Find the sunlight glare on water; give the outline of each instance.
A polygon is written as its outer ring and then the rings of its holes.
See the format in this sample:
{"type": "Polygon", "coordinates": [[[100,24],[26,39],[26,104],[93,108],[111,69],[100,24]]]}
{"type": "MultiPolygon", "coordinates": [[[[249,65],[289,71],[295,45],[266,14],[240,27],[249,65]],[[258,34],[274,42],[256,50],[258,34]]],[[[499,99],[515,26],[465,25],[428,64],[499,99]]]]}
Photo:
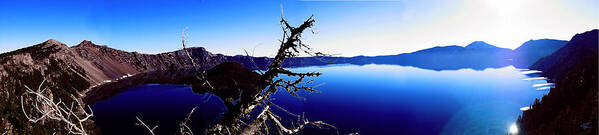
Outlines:
{"type": "Polygon", "coordinates": [[[517,134],[518,132],[518,128],[516,124],[517,123],[513,123],[509,128],[510,135],[511,134],[517,134]]]}

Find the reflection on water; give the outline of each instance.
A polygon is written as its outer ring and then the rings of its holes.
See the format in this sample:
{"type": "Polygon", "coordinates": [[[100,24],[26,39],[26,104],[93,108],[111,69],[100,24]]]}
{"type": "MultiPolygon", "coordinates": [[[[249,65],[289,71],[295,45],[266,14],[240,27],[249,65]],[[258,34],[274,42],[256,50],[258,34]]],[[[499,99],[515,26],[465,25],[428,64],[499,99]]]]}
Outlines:
{"type": "Polygon", "coordinates": [[[508,101],[501,101],[497,100],[484,103],[473,103],[470,105],[466,105],[456,113],[452,117],[446,124],[441,133],[443,135],[479,135],[500,134],[504,134],[507,132],[508,126],[512,123],[518,118],[512,119],[513,115],[517,115],[518,109],[513,107],[518,104],[508,101]]]}
{"type": "Polygon", "coordinates": [[[516,123],[512,123],[514,124],[510,125],[509,132],[511,134],[517,134],[519,131],[519,129],[516,123]]]}
{"type": "Polygon", "coordinates": [[[526,75],[529,74],[535,74],[540,73],[543,71],[533,70],[526,70],[519,73],[524,74],[526,75]]]}
{"type": "Polygon", "coordinates": [[[543,83],[539,84],[533,84],[532,88],[533,87],[537,88],[535,89],[538,90],[550,90],[550,89],[555,87],[555,84],[553,83],[543,83]]]}
{"type": "Polygon", "coordinates": [[[545,80],[548,78],[544,77],[532,77],[530,78],[525,78],[521,80],[525,80],[528,81],[537,80],[545,80]]]}
{"type": "Polygon", "coordinates": [[[147,134],[148,132],[142,127],[135,125],[136,121],[135,116],[140,117],[146,124],[159,126],[155,132],[158,134],[171,134],[178,133],[179,123],[184,120],[193,107],[198,107],[192,116],[190,124],[193,128],[194,133],[199,134],[203,133],[203,130],[207,128],[218,120],[226,110],[226,108],[221,99],[211,94],[197,94],[193,92],[191,88],[185,85],[169,85],[148,84],[128,88],[117,95],[105,101],[98,101],[91,106],[96,115],[92,118],[101,130],[103,134],[113,135],[120,134],[147,134]]]}
{"type": "MultiPolygon", "coordinates": [[[[541,77],[540,75],[541,71],[533,70],[526,70],[519,73],[529,76],[534,76],[532,77],[523,79],[523,80],[528,81],[543,80],[547,80],[547,78],[545,77],[541,77]]],[[[532,87],[537,88],[535,89],[540,91],[544,90],[549,90],[554,87],[555,84],[553,83],[547,83],[547,81],[544,81],[546,82],[532,84],[532,87]]]]}
{"type": "Polygon", "coordinates": [[[533,107],[529,106],[524,107],[520,108],[521,111],[526,111],[531,109],[533,107]]]}
{"type": "Polygon", "coordinates": [[[532,88],[533,87],[537,87],[548,86],[552,86],[555,84],[553,83],[545,83],[543,84],[533,84],[532,88]]]}
{"type": "Polygon", "coordinates": [[[479,70],[465,69],[450,71],[437,71],[391,65],[367,65],[363,66],[347,65],[344,66],[296,68],[295,71],[316,71],[323,72],[323,76],[319,77],[316,83],[327,83],[319,88],[322,93],[301,95],[307,99],[305,101],[292,97],[285,93],[278,93],[273,102],[297,114],[304,112],[310,118],[314,120],[323,120],[340,128],[341,133],[356,132],[367,134],[395,134],[399,132],[406,134],[503,134],[509,133],[511,124],[515,122],[521,111],[521,106],[530,106],[535,98],[539,98],[548,91],[536,91],[532,84],[547,84],[543,77],[534,77],[539,72],[531,72],[523,75],[520,70],[513,67],[479,70]]]}
{"type": "MultiPolygon", "coordinates": [[[[298,72],[317,71],[323,73],[314,84],[327,83],[318,88],[322,93],[299,93],[305,100],[294,97],[282,90],[273,96],[274,103],[296,114],[304,114],[309,120],[321,120],[334,125],[343,133],[358,132],[365,134],[504,134],[512,132],[512,125],[521,113],[523,106],[530,106],[535,98],[539,98],[548,91],[538,91],[532,86],[545,87],[551,87],[543,77],[534,76],[539,72],[522,71],[511,66],[502,68],[479,70],[465,69],[449,71],[438,71],[392,65],[361,65],[338,65],[296,68],[291,69],[298,72]]],[[[102,97],[90,96],[89,101],[97,101],[93,107],[98,110],[96,118],[99,126],[110,123],[101,119],[117,120],[110,118],[114,115],[121,116],[119,109],[130,110],[126,112],[127,118],[123,115],[120,123],[133,124],[134,116],[138,115],[152,123],[160,123],[162,129],[168,129],[168,123],[160,119],[150,119],[155,117],[177,121],[183,120],[185,114],[194,106],[200,106],[197,114],[201,119],[193,122],[205,122],[206,125],[191,124],[199,130],[217,118],[223,111],[222,101],[217,97],[192,93],[190,87],[166,85],[146,85],[139,87],[134,87],[108,99],[102,97]],[[163,91],[155,89],[174,91],[179,94],[167,94],[163,91]],[[204,108],[222,108],[220,109],[202,109],[204,108]]],[[[289,119],[296,118],[275,110],[275,113],[281,115],[283,124],[290,124],[289,119]]],[[[136,80],[126,84],[138,84],[136,80]]],[[[175,132],[163,132],[171,134],[175,132]]]]}
{"type": "Polygon", "coordinates": [[[554,87],[540,87],[535,90],[549,90],[554,87]]]}

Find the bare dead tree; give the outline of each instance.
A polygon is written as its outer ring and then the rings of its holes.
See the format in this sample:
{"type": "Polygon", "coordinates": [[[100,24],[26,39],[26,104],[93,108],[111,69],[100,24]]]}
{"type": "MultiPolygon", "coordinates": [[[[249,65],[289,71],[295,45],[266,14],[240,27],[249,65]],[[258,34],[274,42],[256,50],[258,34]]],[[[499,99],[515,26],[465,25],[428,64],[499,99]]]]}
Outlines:
{"type": "Polygon", "coordinates": [[[138,117],[135,118],[137,119],[138,123],[135,124],[141,126],[142,126],[146,128],[149,132],[151,135],[155,135],[154,131],[157,127],[158,129],[158,125],[155,125],[155,126],[151,128],[146,124],[138,117]]]}
{"type": "MultiPolygon", "coordinates": [[[[290,25],[286,19],[282,16],[280,22],[282,27],[283,33],[278,51],[272,62],[267,66],[268,70],[264,72],[260,72],[260,77],[257,83],[257,87],[253,90],[243,90],[239,100],[235,105],[228,106],[229,110],[222,120],[206,132],[210,134],[261,134],[265,133],[268,134],[271,129],[277,130],[281,134],[294,134],[305,128],[305,125],[327,126],[337,129],[333,126],[320,121],[310,122],[306,118],[295,115],[298,119],[297,123],[292,123],[293,127],[285,127],[280,121],[280,117],[271,112],[272,105],[288,113],[293,114],[269,101],[271,96],[279,89],[284,89],[292,95],[298,97],[297,91],[319,92],[314,87],[309,85],[315,80],[306,80],[306,78],[317,77],[322,74],[318,72],[298,73],[282,68],[282,64],[285,58],[298,57],[301,52],[313,56],[328,56],[323,53],[314,51],[310,46],[301,41],[302,34],[306,29],[310,29],[313,25],[315,21],[312,16],[310,17],[297,27],[290,25]],[[254,118],[250,118],[247,114],[252,111],[257,106],[261,106],[262,110],[260,111],[259,115],[254,118]],[[284,75],[298,78],[294,80],[289,80],[279,77],[279,75],[284,75]],[[242,118],[248,119],[249,124],[246,124],[242,118]]],[[[248,57],[255,67],[256,65],[248,53],[248,57]]]]}
{"type": "MultiPolygon", "coordinates": [[[[271,105],[291,114],[290,112],[274,104],[270,101],[271,95],[277,92],[278,89],[283,89],[294,96],[299,97],[298,91],[318,92],[312,84],[314,80],[308,78],[321,76],[319,72],[298,73],[282,68],[283,61],[287,58],[296,57],[303,53],[314,57],[327,56],[331,56],[323,53],[314,51],[310,46],[302,41],[302,33],[306,30],[312,28],[315,21],[312,15],[300,25],[296,27],[293,26],[285,19],[281,8],[281,18],[280,22],[283,32],[278,51],[272,62],[267,67],[267,71],[263,72],[261,70],[246,51],[246,54],[259,73],[259,78],[256,83],[256,87],[252,89],[241,90],[237,88],[240,93],[239,99],[235,101],[225,101],[228,111],[221,120],[206,131],[207,134],[252,134],[265,132],[268,134],[271,126],[281,134],[293,134],[298,132],[309,124],[320,126],[322,125],[331,127],[337,129],[333,126],[320,121],[310,122],[305,117],[293,114],[293,116],[299,117],[296,124],[292,123],[293,127],[285,127],[280,121],[280,117],[271,112],[271,105]],[[253,118],[247,114],[254,110],[258,105],[261,109],[259,115],[253,118]],[[283,75],[298,78],[294,80],[289,80],[278,76],[283,75]]],[[[183,49],[187,55],[196,73],[196,77],[201,85],[209,91],[219,91],[219,89],[212,86],[207,77],[206,69],[203,64],[199,65],[194,61],[194,56],[187,50],[184,29],[182,36],[182,41],[183,49]],[[196,67],[202,67],[201,70],[196,67]]]]}
{"type": "Polygon", "coordinates": [[[187,124],[190,120],[192,115],[197,107],[194,107],[185,119],[185,120],[181,122],[179,126],[180,126],[180,134],[183,135],[193,135],[193,133],[191,129],[187,124]]]}
{"type": "Polygon", "coordinates": [[[33,90],[26,86],[26,91],[21,96],[21,107],[24,114],[27,119],[31,122],[36,123],[40,121],[52,120],[60,122],[64,124],[64,128],[68,131],[69,134],[74,134],[87,135],[88,133],[85,128],[85,122],[90,119],[93,115],[93,111],[87,106],[90,111],[91,112],[87,112],[79,99],[72,95],[71,96],[73,102],[69,105],[60,99],[57,101],[53,100],[52,96],[51,91],[45,88],[41,89],[45,81],[45,79],[39,86],[37,90],[33,90]],[[29,96],[32,101],[26,100],[25,102],[25,96],[29,96]],[[31,106],[26,106],[26,102],[30,102],[29,105],[31,106]],[[25,110],[32,110],[29,112],[25,110]]]}
{"type": "MultiPolygon", "coordinates": [[[[182,30],[182,43],[183,49],[190,61],[194,70],[198,75],[196,77],[202,82],[204,82],[201,85],[209,87],[210,89],[214,89],[210,82],[206,79],[206,71],[205,73],[206,68],[203,64],[199,65],[201,66],[201,70],[199,69],[195,61],[195,59],[193,59],[192,54],[187,50],[186,43],[186,39],[185,32],[186,28],[182,30]]],[[[200,63],[204,63],[203,61],[200,63]]]]}

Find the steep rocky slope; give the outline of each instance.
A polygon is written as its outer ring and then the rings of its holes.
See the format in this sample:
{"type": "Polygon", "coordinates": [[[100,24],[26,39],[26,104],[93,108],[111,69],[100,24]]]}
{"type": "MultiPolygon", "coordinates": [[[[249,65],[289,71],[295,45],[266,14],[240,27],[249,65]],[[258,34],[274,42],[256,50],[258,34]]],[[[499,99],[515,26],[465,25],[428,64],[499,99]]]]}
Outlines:
{"type": "MultiPolygon", "coordinates": [[[[75,52],[84,59],[93,63],[95,67],[99,68],[104,74],[110,78],[117,78],[127,74],[134,74],[152,71],[174,70],[181,69],[187,69],[192,68],[190,61],[184,51],[180,50],[172,52],[157,54],[145,54],[134,52],[127,52],[103,46],[93,44],[89,41],[83,41],[78,45],[71,47],[75,52]]],[[[195,48],[190,48],[189,51],[194,57],[196,62],[201,63],[206,67],[209,68],[227,60],[226,56],[219,54],[213,54],[200,47],[195,48]]]]}
{"type": "MultiPolygon", "coordinates": [[[[33,88],[37,88],[43,80],[47,80],[43,87],[49,88],[52,92],[51,94],[56,100],[61,99],[66,102],[71,102],[69,96],[78,94],[78,90],[82,90],[105,79],[109,79],[102,72],[88,61],[80,57],[71,49],[64,44],[54,40],[48,40],[48,41],[29,47],[0,55],[0,113],[2,120],[0,131],[9,131],[15,133],[31,133],[35,134],[56,132],[47,127],[58,127],[57,123],[47,122],[32,124],[25,118],[21,110],[20,97],[25,90],[25,85],[33,88]]],[[[25,102],[27,102],[32,99],[26,99],[25,102]]]]}
{"type": "Polygon", "coordinates": [[[576,134],[598,134],[598,98],[597,94],[598,88],[598,45],[599,30],[592,30],[575,36],[563,47],[551,55],[544,58],[536,62],[530,69],[542,70],[544,75],[556,83],[556,87],[551,89],[549,93],[543,97],[541,101],[537,101],[533,104],[532,109],[524,112],[519,122],[525,134],[529,135],[576,134]]]}
{"type": "MultiPolygon", "coordinates": [[[[127,52],[114,49],[104,46],[96,45],[89,41],[84,41],[74,47],[69,47],[62,43],[52,39],[42,43],[0,55],[0,118],[2,118],[0,125],[0,132],[8,131],[16,133],[50,133],[55,132],[48,130],[59,129],[57,123],[47,122],[37,123],[33,124],[28,122],[21,110],[20,97],[25,92],[25,85],[35,89],[42,81],[47,80],[43,87],[51,89],[47,96],[53,97],[56,100],[61,99],[66,102],[70,102],[70,95],[80,95],[84,96],[87,89],[124,76],[156,71],[179,70],[188,69],[192,67],[188,58],[182,50],[172,52],[157,54],[144,54],[133,52],[127,52]]],[[[213,54],[207,51],[203,48],[200,47],[188,49],[193,55],[195,61],[208,69],[220,63],[230,60],[245,60],[242,58],[235,58],[218,54],[213,54]]]]}

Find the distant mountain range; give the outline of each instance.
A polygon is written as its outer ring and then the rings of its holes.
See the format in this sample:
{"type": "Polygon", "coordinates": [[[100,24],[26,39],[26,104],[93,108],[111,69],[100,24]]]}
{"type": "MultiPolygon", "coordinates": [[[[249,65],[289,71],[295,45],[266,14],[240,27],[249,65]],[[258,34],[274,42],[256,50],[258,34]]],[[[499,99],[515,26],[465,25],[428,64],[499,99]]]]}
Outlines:
{"type": "MultiPolygon", "coordinates": [[[[90,41],[84,41],[77,45],[69,47],[62,43],[52,39],[37,45],[2,54],[0,54],[0,74],[13,78],[7,74],[19,75],[36,73],[40,76],[55,73],[77,76],[78,80],[87,80],[85,85],[74,87],[78,89],[85,88],[89,85],[100,83],[104,80],[111,80],[129,74],[134,74],[152,71],[187,69],[191,68],[190,61],[182,50],[158,54],[145,54],[134,52],[128,52],[94,44],[90,41]],[[53,72],[53,70],[59,70],[66,73],[53,72]],[[31,70],[17,70],[26,68],[31,70]]],[[[526,68],[535,61],[550,54],[564,45],[568,41],[546,39],[531,40],[514,50],[497,47],[481,41],[476,41],[464,47],[460,46],[440,46],[409,53],[395,55],[373,56],[339,57],[299,57],[286,59],[283,63],[283,67],[295,67],[344,63],[351,64],[391,64],[416,67],[437,70],[449,70],[465,68],[481,69],[514,65],[520,68],[526,68]]],[[[222,62],[237,62],[251,69],[265,69],[272,59],[267,57],[229,56],[211,53],[200,47],[188,49],[194,57],[194,61],[202,64],[206,68],[210,68],[222,62]]]]}
{"type": "Polygon", "coordinates": [[[370,57],[377,64],[395,64],[407,66],[412,66],[426,69],[441,70],[452,70],[465,68],[480,69],[501,67],[510,65],[512,54],[512,50],[504,48],[500,48],[481,41],[476,41],[464,47],[454,45],[439,47],[435,47],[418,51],[415,52],[389,56],[383,57],[385,58],[370,57]]]}
{"type": "MultiPolygon", "coordinates": [[[[84,41],[77,45],[70,47],[51,39],[37,45],[2,54],[0,54],[0,74],[30,74],[38,71],[41,77],[53,70],[62,70],[69,75],[80,76],[81,80],[87,80],[88,83],[81,87],[75,88],[84,88],[88,85],[96,84],[105,80],[111,80],[129,74],[134,74],[155,71],[186,69],[191,68],[190,61],[182,50],[158,54],[145,54],[134,52],[128,52],[94,44],[90,41],[84,41]],[[16,69],[31,67],[28,73],[16,69]],[[62,69],[53,69],[49,67],[56,67],[62,69]]],[[[464,47],[455,45],[449,46],[435,47],[414,52],[395,55],[374,56],[338,57],[299,57],[286,59],[283,63],[283,67],[294,67],[345,63],[352,64],[393,64],[437,70],[448,70],[465,68],[480,69],[513,65],[518,67],[525,68],[541,57],[547,56],[564,45],[568,41],[546,39],[531,40],[514,50],[497,47],[481,41],[476,41],[464,47]]],[[[211,53],[200,47],[188,49],[194,57],[194,61],[202,64],[207,69],[227,61],[240,63],[246,67],[254,69],[258,68],[265,69],[272,59],[267,57],[229,56],[211,53]]]]}
{"type": "MultiPolygon", "coordinates": [[[[54,84],[56,88],[62,88],[82,90],[86,89],[90,86],[99,84],[106,80],[113,80],[123,76],[154,71],[179,70],[192,68],[190,61],[182,50],[157,54],[145,54],[134,52],[128,52],[94,44],[90,41],[84,41],[77,45],[70,47],[51,39],[42,43],[7,53],[0,54],[0,80],[3,84],[0,90],[15,89],[22,89],[22,85],[34,86],[43,79],[52,80],[47,82],[50,86],[54,84]],[[19,82],[23,77],[46,76],[45,78],[27,79],[35,81],[19,82]]],[[[458,46],[449,46],[435,47],[414,52],[395,55],[374,56],[338,57],[299,57],[286,59],[283,63],[283,67],[294,67],[345,63],[352,64],[392,64],[436,70],[449,70],[465,68],[481,69],[514,65],[521,68],[525,68],[538,59],[548,55],[564,45],[566,41],[546,39],[528,41],[515,50],[497,47],[481,41],[474,42],[464,47],[458,46]]],[[[194,57],[193,60],[202,65],[207,69],[213,67],[222,62],[237,62],[251,69],[265,69],[272,59],[265,57],[231,56],[210,53],[201,47],[188,48],[194,57]]],[[[550,61],[557,58],[550,57],[545,60],[550,61]]]]}
{"type": "MultiPolygon", "coordinates": [[[[344,63],[361,65],[366,64],[389,64],[407,66],[411,66],[425,69],[438,70],[455,70],[465,68],[469,68],[477,70],[481,70],[487,68],[497,68],[512,65],[518,68],[526,68],[531,65],[536,61],[541,58],[549,55],[567,43],[568,41],[548,39],[540,39],[538,40],[531,40],[526,42],[515,50],[497,47],[482,41],[476,41],[464,47],[455,45],[447,46],[441,46],[425,49],[410,53],[406,53],[395,55],[373,56],[339,57],[322,57],[314,58],[310,57],[290,58],[286,60],[285,66],[289,67],[293,67],[311,65],[318,65],[337,64],[344,63]]],[[[267,62],[260,62],[259,67],[266,67],[262,64],[267,62]]],[[[267,58],[261,58],[253,61],[267,60],[267,58]]]]}
{"type": "MultiPolygon", "coordinates": [[[[190,53],[195,57],[189,59],[182,50],[157,54],[145,54],[134,52],[128,52],[94,44],[89,41],[84,41],[77,45],[71,47],[52,39],[39,44],[6,53],[0,54],[0,98],[0,111],[0,117],[4,118],[1,123],[8,123],[14,127],[30,127],[26,129],[15,129],[24,133],[41,132],[50,132],[47,127],[53,127],[52,122],[44,125],[32,124],[24,120],[25,116],[21,112],[18,96],[8,96],[12,95],[21,95],[27,86],[33,87],[46,80],[44,86],[52,90],[55,98],[70,99],[70,94],[78,94],[85,95],[88,90],[96,86],[131,75],[150,73],[154,71],[173,71],[186,70],[192,68],[190,60],[196,61],[208,69],[224,62],[237,62],[246,67],[254,69],[258,68],[264,69],[273,59],[265,57],[231,56],[210,53],[201,47],[189,48],[190,53]]],[[[451,70],[464,68],[481,69],[513,65],[520,68],[526,68],[532,64],[531,68],[541,70],[552,79],[557,81],[557,89],[566,89],[556,95],[569,93],[570,88],[561,88],[561,86],[571,86],[574,90],[574,84],[581,83],[583,87],[592,86],[596,92],[597,72],[597,29],[593,31],[576,35],[570,42],[558,40],[545,39],[528,41],[515,50],[497,47],[481,41],[474,42],[464,47],[460,46],[444,46],[430,48],[414,52],[395,55],[374,56],[338,57],[300,57],[287,59],[283,62],[282,67],[294,67],[345,63],[350,64],[392,64],[436,70],[451,70]],[[583,80],[569,79],[565,78],[590,77],[583,80]],[[570,80],[564,84],[560,84],[560,80],[570,80]]],[[[528,117],[540,114],[527,113],[528,117]]],[[[566,94],[565,99],[574,99],[566,94]]],[[[553,103],[542,103],[548,105],[553,103]]]]}

